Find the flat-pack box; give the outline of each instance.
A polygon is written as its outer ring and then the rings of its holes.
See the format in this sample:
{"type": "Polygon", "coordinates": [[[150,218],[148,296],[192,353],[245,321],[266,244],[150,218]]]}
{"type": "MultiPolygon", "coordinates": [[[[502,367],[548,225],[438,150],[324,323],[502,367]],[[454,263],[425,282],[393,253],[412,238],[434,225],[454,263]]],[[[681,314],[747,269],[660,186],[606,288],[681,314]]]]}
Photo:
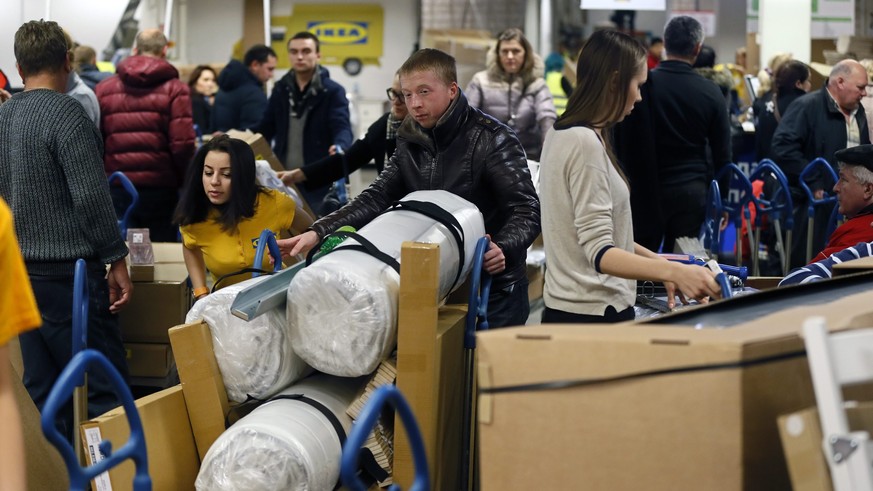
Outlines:
{"type": "Polygon", "coordinates": [[[205,322],[200,321],[193,323],[176,326],[169,330],[169,334],[178,371],[199,456],[202,460],[211,446],[225,429],[225,418],[230,407],[225,388],[214,354],[211,334],[208,326],[205,322]]]}
{"type": "Polygon", "coordinates": [[[812,315],[824,315],[831,330],[863,326],[871,321],[869,289],[825,304],[790,308],[727,328],[697,329],[693,326],[645,324],[589,325],[545,325],[488,331],[478,335],[480,470],[482,490],[525,489],[662,490],[772,490],[791,489],[776,422],[777,417],[815,404],[801,332],[803,320],[812,315]]]}
{"type": "Polygon", "coordinates": [[[167,377],[170,373],[174,366],[174,362],[171,345],[162,343],[124,343],[129,371],[130,377],[147,377],[160,378],[167,377]]]}
{"type": "MultiPolygon", "coordinates": [[[[152,488],[156,490],[192,490],[200,465],[181,387],[178,385],[139,399],[135,402],[142,422],[152,488]]],[[[123,407],[119,407],[84,423],[80,427],[82,441],[91,465],[103,459],[98,444],[104,440],[112,441],[112,448],[117,449],[126,443],[131,433],[123,407]]],[[[131,490],[136,467],[131,459],[92,480],[92,487],[95,491],[114,490],[131,490]]]]}
{"type": "MultiPolygon", "coordinates": [[[[780,416],[778,422],[780,436],[791,479],[791,486],[794,491],[833,491],[831,477],[822,447],[823,437],[817,408],[812,407],[797,412],[780,416]]],[[[846,402],[846,412],[850,430],[873,432],[873,403],[869,402],[846,402]]]]}
{"type": "Polygon", "coordinates": [[[168,344],[169,340],[167,332],[169,328],[183,323],[192,302],[191,290],[187,282],[188,274],[184,263],[156,263],[154,267],[154,282],[136,282],[130,303],[118,314],[123,340],[128,343],[155,343],[168,344]]]}
{"type": "Polygon", "coordinates": [[[151,282],[155,281],[155,264],[162,263],[167,263],[184,264],[183,247],[182,243],[166,243],[156,242],[151,244],[152,246],[154,260],[152,264],[130,264],[129,267],[131,281],[136,282],[151,282]]]}

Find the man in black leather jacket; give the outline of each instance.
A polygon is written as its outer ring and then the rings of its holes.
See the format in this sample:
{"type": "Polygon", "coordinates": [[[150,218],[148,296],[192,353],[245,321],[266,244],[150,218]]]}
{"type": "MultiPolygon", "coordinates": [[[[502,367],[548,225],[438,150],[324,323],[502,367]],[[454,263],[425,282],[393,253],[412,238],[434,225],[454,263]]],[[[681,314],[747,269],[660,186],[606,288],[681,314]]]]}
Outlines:
{"type": "Polygon", "coordinates": [[[378,178],[351,203],[317,222],[305,234],[278,241],[284,256],[305,253],[317,244],[320,238],[344,225],[360,228],[377,216],[393,202],[416,190],[447,190],[475,204],[484,215],[486,232],[492,237],[491,248],[486,252],[484,269],[494,275],[488,310],[490,327],[524,325],[529,314],[526,271],[526,250],[540,232],[540,209],[523,150],[517,138],[508,127],[469,105],[457,84],[455,60],[449,55],[435,49],[422,49],[412,55],[400,69],[401,86],[410,116],[405,119],[398,130],[397,149],[378,178]]]}

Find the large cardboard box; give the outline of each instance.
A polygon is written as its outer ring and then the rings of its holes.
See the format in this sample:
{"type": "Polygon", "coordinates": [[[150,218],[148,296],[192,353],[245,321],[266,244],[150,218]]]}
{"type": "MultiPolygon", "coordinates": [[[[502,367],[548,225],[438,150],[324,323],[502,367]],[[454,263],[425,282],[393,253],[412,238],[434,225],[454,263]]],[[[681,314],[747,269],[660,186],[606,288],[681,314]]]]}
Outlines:
{"type": "Polygon", "coordinates": [[[825,315],[832,330],[862,325],[870,320],[869,293],[865,291],[825,304],[784,310],[731,328],[713,329],[647,324],[598,325],[546,325],[488,331],[478,335],[478,355],[481,482],[483,490],[515,489],[704,490],[762,490],[791,489],[776,424],[777,417],[815,404],[801,333],[803,319],[812,315],[825,315]]]}
{"type": "Polygon", "coordinates": [[[191,292],[187,279],[188,273],[184,263],[156,263],[154,267],[154,282],[136,282],[130,303],[121,311],[119,319],[123,341],[130,343],[169,343],[167,332],[169,328],[183,323],[192,301],[191,292]]]}
{"type": "Polygon", "coordinates": [[[208,326],[204,321],[177,326],[170,329],[169,333],[183,391],[199,456],[203,459],[207,451],[218,437],[225,429],[225,417],[229,409],[229,403],[223,381],[214,354],[211,334],[208,326]]]}
{"type": "MultiPolygon", "coordinates": [[[[255,154],[256,160],[266,160],[274,171],[279,172],[286,170],[281,162],[273,152],[269,142],[259,133],[253,133],[250,131],[229,130],[227,133],[230,137],[243,140],[249,144],[255,154]]],[[[294,184],[286,186],[292,188],[300,199],[304,209],[312,218],[317,216],[312,210],[310,206],[300,191],[294,184]]]]}
{"type": "MultiPolygon", "coordinates": [[[[200,462],[197,454],[181,386],[176,386],[137,400],[136,405],[142,422],[152,485],[154,490],[188,490],[193,489],[200,462]]],[[[92,464],[103,459],[98,446],[100,441],[109,440],[116,450],[129,440],[130,431],[124,409],[119,407],[81,425],[81,439],[92,464]]],[[[93,489],[99,491],[111,489],[115,491],[131,490],[136,467],[132,460],[128,460],[92,481],[93,489]]]]}
{"type": "Polygon", "coordinates": [[[181,243],[157,243],[152,243],[153,257],[154,260],[152,264],[129,264],[130,277],[133,282],[151,282],[155,281],[155,264],[162,263],[167,263],[184,264],[183,247],[181,243]]]}
{"type": "Polygon", "coordinates": [[[126,343],[124,344],[130,377],[149,377],[160,378],[167,377],[173,368],[174,364],[174,360],[172,354],[172,350],[169,344],[135,343],[126,343]]]}
{"type": "MultiPolygon", "coordinates": [[[[790,474],[792,489],[796,491],[833,491],[828,465],[822,449],[823,436],[817,408],[813,407],[778,417],[779,432],[790,474]]],[[[864,431],[873,432],[873,402],[848,402],[846,408],[850,431],[864,431]]]]}

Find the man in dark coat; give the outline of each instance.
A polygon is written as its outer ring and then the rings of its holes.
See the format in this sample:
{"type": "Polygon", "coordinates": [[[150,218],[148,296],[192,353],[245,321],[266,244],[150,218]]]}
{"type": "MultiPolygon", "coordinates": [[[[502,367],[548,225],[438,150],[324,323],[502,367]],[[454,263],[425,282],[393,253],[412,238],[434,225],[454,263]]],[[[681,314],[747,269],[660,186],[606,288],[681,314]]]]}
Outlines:
{"type": "Polygon", "coordinates": [[[272,78],[277,62],[277,56],[273,49],[264,45],[254,45],[245,53],[243,61],[231,60],[220,73],[217,81],[219,90],[216,94],[211,116],[211,126],[215,131],[224,132],[231,129],[246,130],[256,125],[263,117],[267,104],[267,98],[263,86],[265,82],[272,78]]]}
{"type": "Polygon", "coordinates": [[[491,247],[485,254],[484,269],[494,276],[488,303],[488,316],[491,327],[524,325],[529,314],[528,285],[526,274],[526,250],[540,232],[540,213],[539,200],[534,189],[523,148],[510,128],[470,105],[458,87],[455,60],[449,55],[435,49],[423,49],[413,54],[400,69],[400,83],[409,114],[398,129],[396,150],[377,179],[354,200],[336,212],[316,222],[308,232],[279,242],[283,255],[307,252],[323,237],[343,225],[361,228],[399,199],[416,190],[447,190],[475,204],[483,214],[486,232],[492,237],[491,247]]]}
{"type": "MultiPolygon", "coordinates": [[[[253,129],[273,142],[273,151],[287,169],[295,169],[314,162],[335,152],[337,146],[347,150],[353,140],[349,116],[348,100],[344,88],[329,77],[328,71],[319,65],[320,51],[318,38],[310,32],[299,32],[289,40],[288,51],[292,69],[278,81],[270,97],[267,110],[261,123],[253,129]]],[[[316,213],[320,213],[320,207],[328,190],[328,185],[311,191],[303,191],[304,197],[316,213]]]]}
{"type": "MultiPolygon", "coordinates": [[[[865,96],[868,78],[864,67],[854,60],[843,60],[834,66],[824,87],[799,98],[793,102],[782,119],[773,137],[771,152],[775,161],[785,173],[791,187],[794,207],[794,239],[791,254],[791,267],[798,267],[807,263],[806,253],[808,200],[806,192],[801,187],[800,174],[811,161],[819,157],[826,159],[832,166],[836,165],[836,152],[841,149],[871,143],[864,109],[859,102],[865,96]]],[[[821,250],[825,244],[827,224],[832,207],[819,207],[816,212],[813,236],[813,251],[821,250]]],[[[824,198],[824,190],[830,185],[824,173],[816,172],[807,177],[807,184],[815,199],[824,198]]]]}

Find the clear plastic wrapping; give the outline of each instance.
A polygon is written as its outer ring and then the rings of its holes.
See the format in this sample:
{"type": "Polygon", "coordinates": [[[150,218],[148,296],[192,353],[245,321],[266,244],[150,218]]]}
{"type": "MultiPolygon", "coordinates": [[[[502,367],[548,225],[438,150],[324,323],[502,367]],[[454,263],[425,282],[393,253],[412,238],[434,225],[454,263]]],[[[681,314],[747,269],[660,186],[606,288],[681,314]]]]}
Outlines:
{"type": "MultiPolygon", "coordinates": [[[[346,249],[339,245],[337,250],[316,261],[296,275],[288,290],[287,313],[293,346],[298,355],[317,370],[339,376],[361,376],[372,372],[392,351],[396,343],[396,333],[399,274],[386,264],[364,252],[346,249]]],[[[447,191],[417,191],[400,200],[424,201],[436,204],[456,218],[463,229],[463,264],[456,239],[442,223],[414,211],[400,209],[381,215],[357,232],[383,252],[399,261],[402,242],[410,241],[440,244],[440,268],[439,291],[442,299],[464,281],[471,268],[476,243],[485,233],[482,215],[473,204],[447,191]]]]}
{"type": "MultiPolygon", "coordinates": [[[[241,491],[332,490],[337,485],[342,450],[336,432],[329,419],[312,405],[294,399],[277,399],[260,406],[223,433],[212,445],[203,460],[195,485],[197,490],[241,491]]],[[[281,394],[302,394],[320,403],[334,414],[347,433],[351,430],[351,420],[344,412],[366,380],[362,379],[340,378],[317,374],[303,380],[281,392],[281,394]]]]}
{"type": "Polygon", "coordinates": [[[246,321],[236,317],[231,312],[230,307],[239,292],[266,277],[252,279],[223,288],[198,301],[187,314],[186,322],[193,322],[201,318],[209,325],[216,359],[230,400],[238,402],[244,402],[248,395],[260,399],[268,398],[311,372],[311,368],[295,353],[291,345],[285,311],[278,307],[250,321],[246,321]]]}

